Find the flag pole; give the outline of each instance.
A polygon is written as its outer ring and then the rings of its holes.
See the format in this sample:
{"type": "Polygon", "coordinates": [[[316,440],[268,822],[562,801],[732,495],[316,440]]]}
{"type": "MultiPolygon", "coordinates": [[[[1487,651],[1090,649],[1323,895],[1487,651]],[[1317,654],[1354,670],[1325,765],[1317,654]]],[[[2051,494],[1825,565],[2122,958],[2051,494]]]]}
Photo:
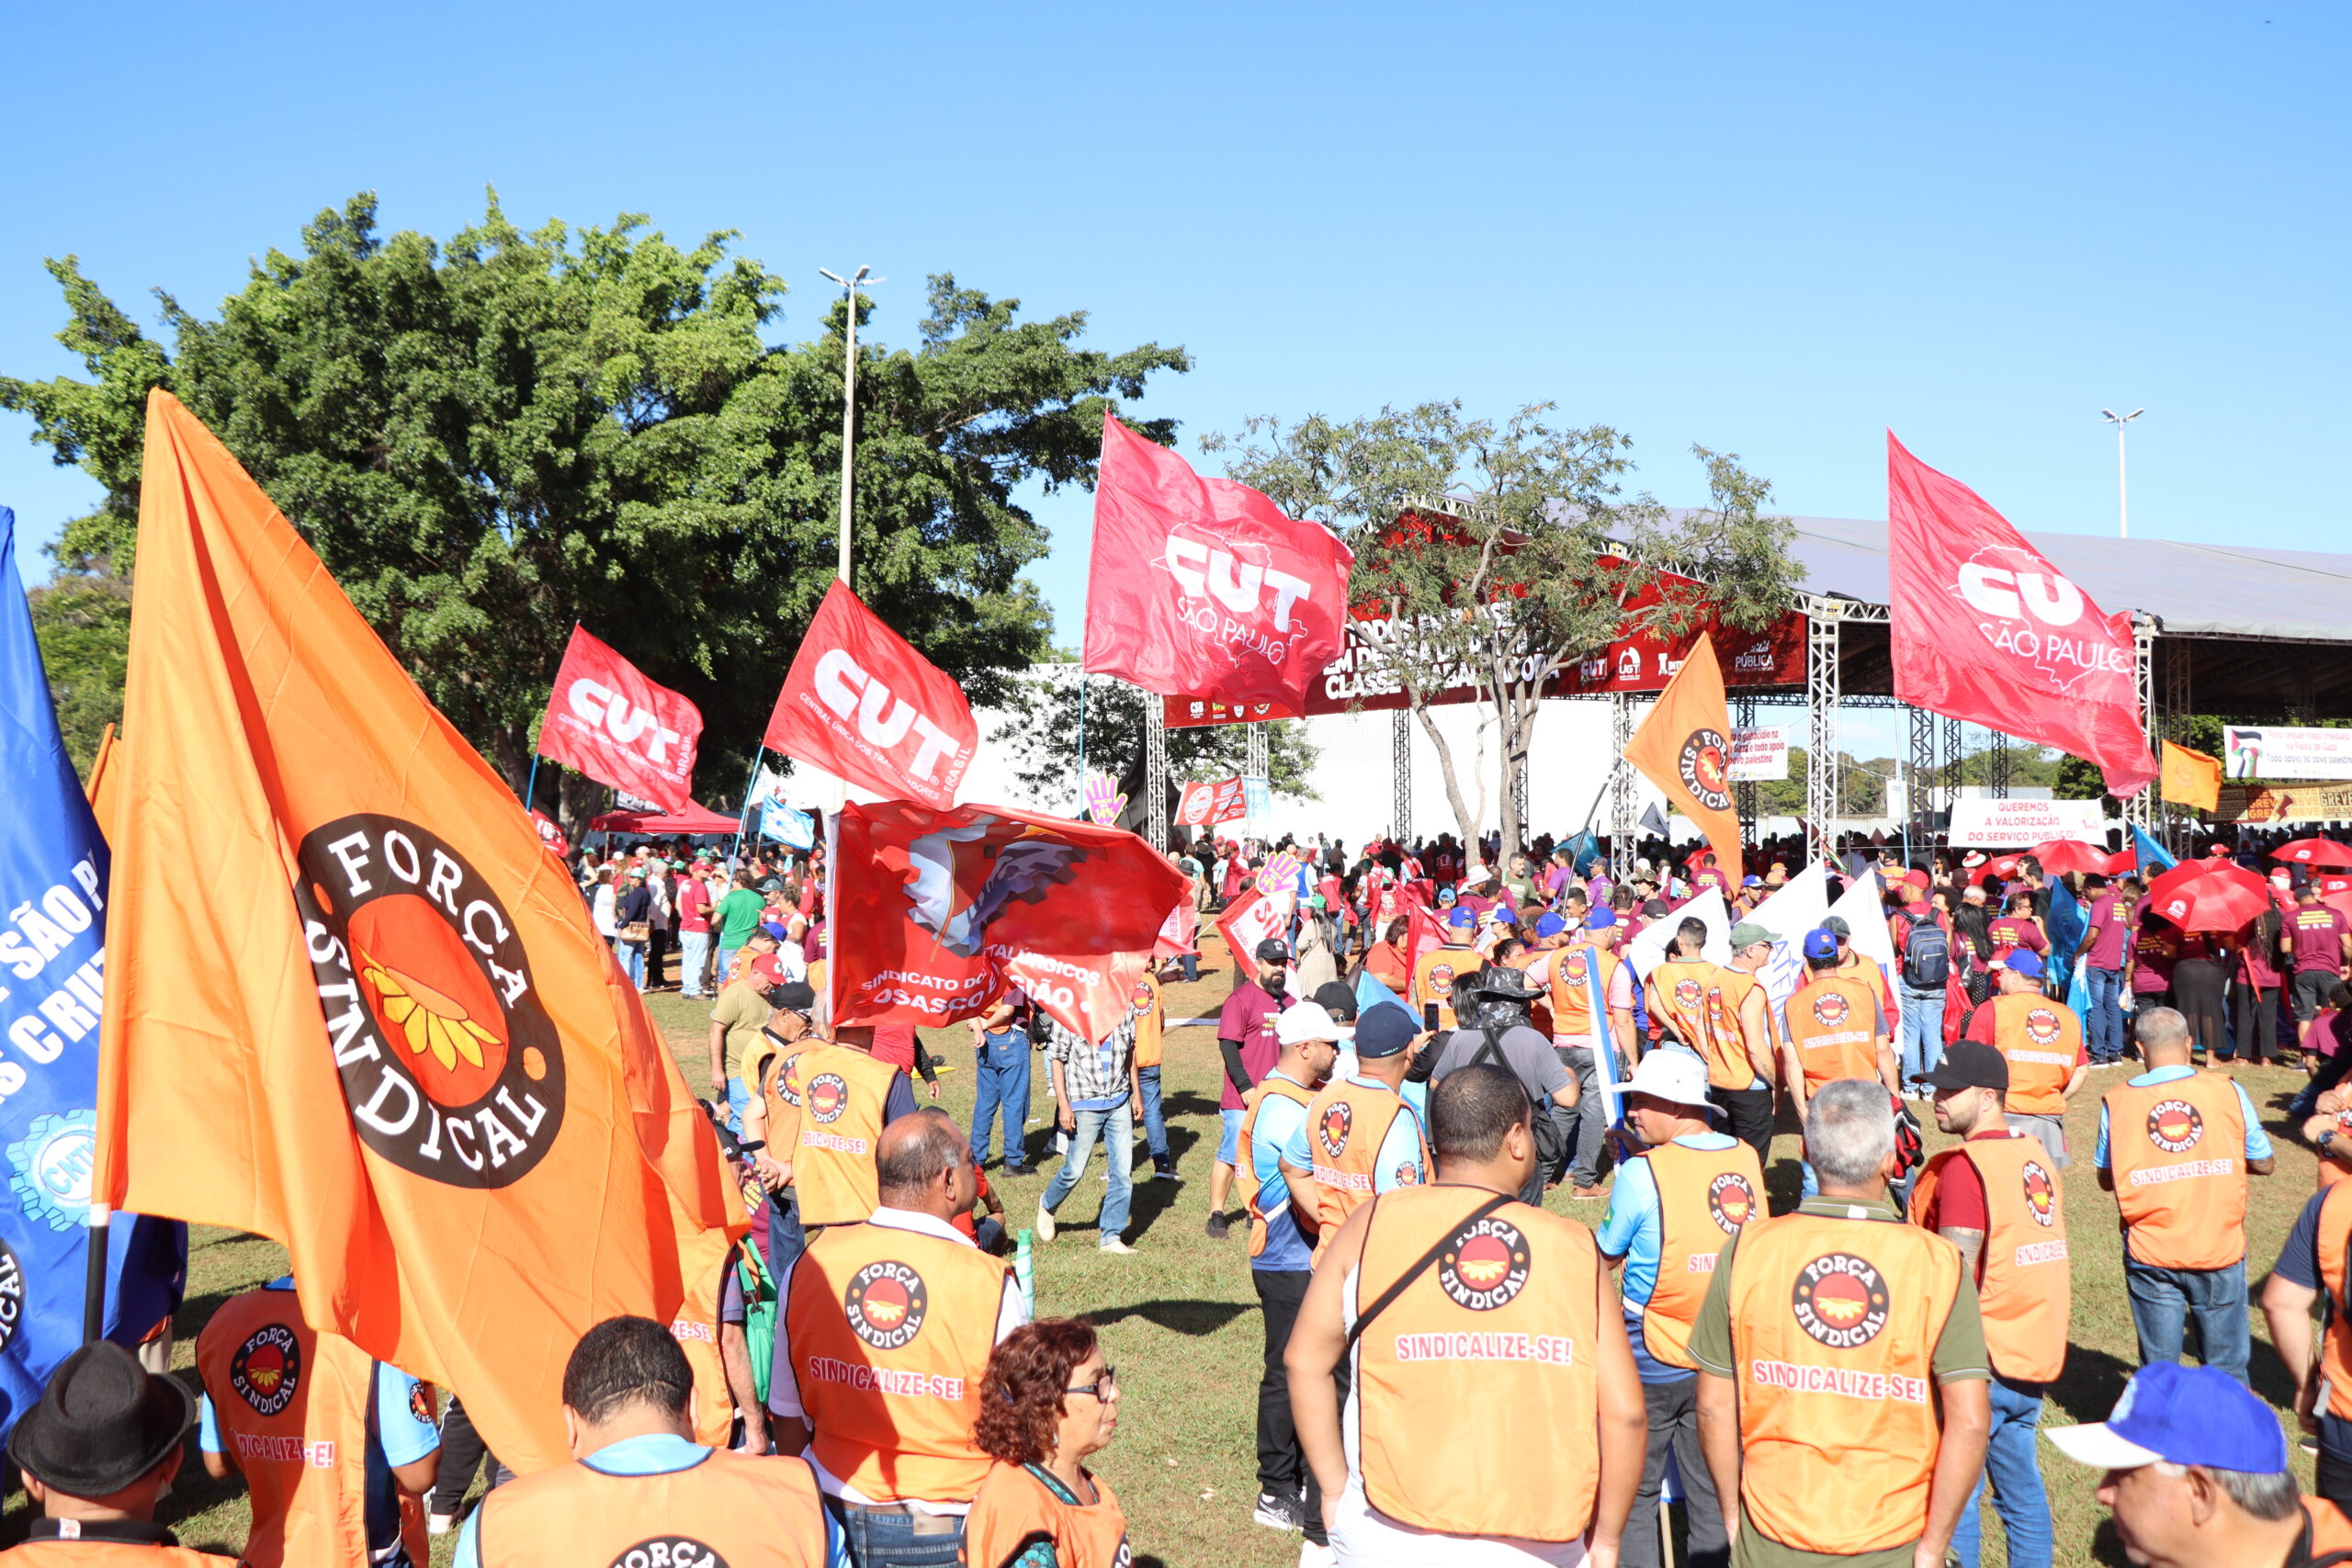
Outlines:
{"type": "Polygon", "coordinates": [[[755,752],[743,797],[742,813],[739,819],[739,830],[735,843],[732,857],[740,862],[745,829],[752,805],[751,795],[763,761],[764,746],[763,741],[755,747],[755,752]]]}
{"type": "Polygon", "coordinates": [[[535,796],[537,773],[541,761],[540,754],[535,750],[530,772],[524,797],[524,802],[527,813],[536,809],[535,796]]]}
{"type": "Polygon", "coordinates": [[[85,1345],[96,1341],[103,1335],[106,1305],[106,1279],[108,1258],[110,1213],[108,1205],[96,1198],[95,1192],[89,1208],[85,1244],[87,1248],[83,1341],[85,1345]]]}

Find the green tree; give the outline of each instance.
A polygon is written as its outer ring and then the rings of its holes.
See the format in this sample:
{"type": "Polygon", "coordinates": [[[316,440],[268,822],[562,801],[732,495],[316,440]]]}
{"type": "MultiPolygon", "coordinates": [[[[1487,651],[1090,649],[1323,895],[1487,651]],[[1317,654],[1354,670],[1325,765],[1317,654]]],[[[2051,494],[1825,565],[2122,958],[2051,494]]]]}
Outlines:
{"type": "Polygon", "coordinates": [[[120,722],[130,604],[130,584],[107,572],[59,572],[50,585],[28,592],[30,613],[65,747],[75,766],[86,779],[107,726],[120,722]]]}
{"type": "Polygon", "coordinates": [[[1634,468],[1628,437],[1607,426],[1555,427],[1549,402],[1526,406],[1505,421],[1465,418],[1459,401],[1434,401],[1340,423],[1313,416],[1287,426],[1269,417],[1248,420],[1238,441],[1212,434],[1203,447],[1229,453],[1228,474],[1265,492],[1293,516],[1312,517],[1346,533],[1356,552],[1351,598],[1386,615],[1380,672],[1401,684],[1431,744],[1464,843],[1477,843],[1487,815],[1482,739],[1468,782],[1430,708],[1447,688],[1472,682],[1495,728],[1498,764],[1493,784],[1502,842],[1515,849],[1526,843],[1513,784],[1525,772],[1545,684],[1570,662],[1591,656],[1631,629],[1676,638],[1714,617],[1747,630],[1768,626],[1790,603],[1800,578],[1788,551],[1793,525],[1763,513],[1770,487],[1729,456],[1692,447],[1709,475],[1710,505],[1677,511],[1623,488],[1634,468]],[[1697,580],[1696,591],[1677,590],[1668,571],[1697,580]]]}
{"type": "MultiPolygon", "coordinates": [[[[703,709],[706,794],[731,788],[835,565],[845,301],[836,301],[808,342],[765,344],[786,285],[716,232],[684,249],[628,214],[608,228],[514,227],[492,197],[484,218],[442,244],[413,231],[379,235],[372,194],[322,213],[304,230],[301,255],[269,251],[212,320],[160,295],[171,350],[149,337],[66,257],[50,264],[71,313],[60,340],[83,357],[89,379],[0,380],[0,405],[29,413],[59,462],[79,464],[106,487],[102,505],[65,528],[60,561],[134,571],[143,400],[149,387],[168,387],[219,434],[298,528],[428,695],[520,788],[555,670],[575,620],[703,709]]],[[[1081,349],[1082,311],[1037,321],[943,275],[932,278],[915,346],[895,349],[859,334],[854,582],[866,603],[983,703],[1047,648],[1048,611],[1018,572],[1047,546],[1015,490],[1090,482],[1109,400],[1139,398],[1151,373],[1190,367],[1182,348],[1081,349]]],[[[571,816],[597,792],[567,790],[571,816]]],[[[1167,442],[1171,423],[1138,424],[1167,442]]]]}

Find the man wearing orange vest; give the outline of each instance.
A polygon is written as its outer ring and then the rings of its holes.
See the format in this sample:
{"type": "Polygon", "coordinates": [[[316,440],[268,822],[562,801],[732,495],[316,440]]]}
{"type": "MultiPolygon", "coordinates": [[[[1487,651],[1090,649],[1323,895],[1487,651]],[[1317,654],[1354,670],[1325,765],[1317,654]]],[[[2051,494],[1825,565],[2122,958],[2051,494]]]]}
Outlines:
{"type": "Polygon", "coordinates": [[[243,1561],[253,1568],[326,1561],[426,1568],[422,1500],[436,1478],[439,1436],[432,1390],[396,1368],[376,1361],[351,1341],[308,1326],[290,1275],[223,1302],[198,1336],[195,1364],[206,1392],[199,1407],[200,1442],[207,1471],[218,1480],[241,1471],[247,1481],[253,1520],[243,1561]]]}
{"type": "MultiPolygon", "coordinates": [[[[1984,1463],[2007,1538],[2007,1560],[2018,1568],[2045,1568],[2052,1559],[2051,1517],[2035,1445],[2044,1390],[2064,1370],[2071,1301],[2068,1245],[2060,1179],[2039,1142],[2009,1128],[2002,1107],[2008,1085],[2007,1060],[1987,1045],[1957,1041],[1938,1066],[1918,1081],[1933,1089],[1936,1124],[1964,1142],[1930,1158],[1913,1190],[1914,1219],[1957,1247],[1977,1284],[1993,1377],[1989,1389],[1993,1425],[1984,1463]]],[[[1973,1494],[1958,1518],[1952,1548],[1965,1568],[1978,1568],[1980,1540],[1977,1495],[1973,1494]]]]}
{"type": "Polygon", "coordinates": [[[1498,1542],[1527,1564],[1613,1563],[1644,1465],[1645,1414],[1616,1291],[1588,1231],[1571,1220],[1515,1201],[1537,1163],[1527,1094],[1507,1068],[1481,1064],[1458,1069],[1437,1083],[1430,1103],[1442,1184],[1393,1190],[1359,1208],[1330,1242],[1294,1329],[1287,1361],[1293,1407],[1340,1562],[1499,1562],[1502,1551],[1476,1551],[1467,1542],[1498,1542]],[[1351,1372],[1344,1413],[1333,1380],[1343,1360],[1351,1372]],[[1457,1555],[1431,1534],[1464,1542],[1457,1555]]]}
{"type": "Polygon", "coordinates": [[[1134,1061],[1142,1124],[1156,1179],[1171,1181],[1180,1180],[1168,1141],[1162,1101],[1161,1081],[1166,1019],[1162,989],[1151,967],[1156,961],[1148,960],[1146,968],[1134,986],[1129,1001],[1130,1019],[1135,1030],[1134,1061]]]}
{"type": "Polygon", "coordinates": [[[539,1564],[668,1563],[679,1568],[724,1563],[730,1568],[822,1568],[833,1556],[839,1536],[807,1463],[748,1456],[695,1442],[693,1375],[676,1344],[650,1319],[624,1316],[600,1322],[584,1335],[566,1363],[562,1390],[566,1432],[575,1462],[518,1478],[490,1492],[462,1529],[451,1568],[537,1568],[539,1564]]]}
{"type": "Polygon", "coordinates": [[[1991,1045],[2007,1059],[2011,1082],[2005,1108],[2011,1127],[2035,1134],[2062,1170],[2071,1164],[2064,1127],[2066,1105],[2087,1079],[2089,1069],[2082,1021],[2069,1006],[2043,996],[2044,960],[2031,951],[2018,949],[1993,961],[1997,994],[1974,1010],[1964,1032],[1965,1037],[1991,1045]]]}
{"type": "MultiPolygon", "coordinates": [[[[2347,1257],[2352,1254],[2352,1183],[2341,1179],[2325,1185],[2303,1206],[2267,1281],[2261,1303],[2278,1354],[2295,1382],[2295,1409],[2304,1431],[2317,1437],[2316,1492],[2339,1506],[2352,1505],[2352,1278],[2347,1278],[2347,1257]],[[2314,1356],[2311,1311],[2325,1294],[2324,1333],[2314,1356]]],[[[2333,1167],[2340,1176],[2352,1153],[2331,1115],[2315,1132],[2323,1170],[2333,1167]]]]}
{"type": "Polygon", "coordinates": [[[1620,1079],[1639,1054],[1634,1025],[1634,972],[1615,952],[1623,929],[1611,908],[1601,907],[1590,910],[1582,940],[1553,952],[1547,963],[1530,969],[1530,976],[1546,987],[1553,1021],[1553,1042],[1563,1064],[1576,1078],[1579,1093],[1575,1147],[1569,1172],[1573,1198],[1598,1199],[1601,1146],[1607,1129],[1604,1097],[1599,1093],[1595,1033],[1616,1054],[1620,1079]],[[1596,978],[1603,1014],[1600,1029],[1596,1032],[1592,996],[1596,978]]]}
{"type": "Polygon", "coordinates": [[[2095,1163],[2100,1187],[2116,1194],[2122,1224],[2126,1282],[2143,1364],[2180,1359],[2188,1314],[2198,1315],[2205,1361],[2245,1382],[2251,1353],[2245,1262],[2247,1174],[2268,1174],[2275,1163],[2272,1146],[2244,1091],[2226,1073],[2198,1073],[2190,1065],[2191,1039],[2184,1015],[2167,1007],[2141,1012],[2137,1032],[2146,1071],[2107,1091],[2102,1100],[2095,1163]]]}
{"type": "Polygon", "coordinates": [[[782,1283],[768,1403],[779,1453],[806,1452],[856,1568],[929,1568],[956,1562],[964,1517],[991,1461],[971,1440],[981,1376],[993,1348],[1028,1317],[1006,1264],[978,1250],[950,1222],[976,1201],[977,1175],[965,1137],[944,1112],[926,1107],[884,1129],[876,1159],[880,1202],[864,1223],[831,1227],[815,1235],[782,1283]]]}
{"type": "Polygon", "coordinates": [[[102,1338],[74,1352],[53,1371],[39,1401],[20,1416],[8,1439],[8,1456],[22,1472],[27,1495],[38,1512],[24,1543],[0,1553],[0,1568],[230,1568],[235,1560],[181,1548],[171,1531],[153,1522],[155,1509],[181,1466],[186,1435],[194,1418],[194,1403],[179,1381],[147,1371],[130,1351],[102,1338]]]}
{"type": "Polygon", "coordinates": [[[1725,1114],[1728,1131],[1755,1149],[1760,1161],[1768,1157],[1775,1114],[1772,1083],[1776,1069],[1775,1026],[1760,975],[1781,936],[1752,921],[1742,921],[1730,931],[1730,963],[1713,969],[1706,980],[1709,1041],[1701,1053],[1709,1063],[1712,1100],[1725,1114]]]}
{"type": "Polygon", "coordinates": [[[770,1269],[780,1269],[805,1247],[805,1234],[790,1179],[800,1127],[800,1106],[785,1093],[785,1076],[793,1060],[808,1049],[831,1042],[813,1023],[817,999],[815,990],[804,982],[789,981],[772,986],[767,997],[772,1014],[758,1041],[741,1059],[750,1100],[741,1118],[743,1145],[754,1145],[752,1173],[768,1193],[769,1241],[767,1258],[770,1269]]]}
{"type": "MultiPolygon", "coordinates": [[[[1724,1568],[1729,1544],[1698,1438],[1695,1368],[1686,1348],[1690,1330],[1725,1239],[1763,1210],[1764,1185],[1756,1154],[1748,1145],[1713,1130],[1709,1119],[1722,1114],[1708,1101],[1706,1069],[1702,1060],[1683,1050],[1660,1050],[1642,1058],[1626,1089],[1626,1120],[1645,1148],[1621,1166],[1596,1242],[1612,1269],[1621,1269],[1628,1334],[1647,1410],[1648,1455],[1632,1517],[1653,1519],[1668,1453],[1673,1452],[1688,1502],[1690,1568],[1724,1568]]],[[[1660,1560],[1657,1532],[1636,1528],[1623,1544],[1623,1568],[1650,1568],[1660,1560]]]]}
{"type": "Polygon", "coordinates": [[[1801,1120],[1811,1093],[1824,1084],[1842,1078],[1877,1078],[1894,1095],[1901,1092],[1885,1012],[1874,987],[1841,966],[1837,937],[1825,927],[1806,932],[1803,950],[1808,976],[1786,1002],[1781,1073],[1801,1120]]]}
{"type": "Polygon", "coordinates": [[[1688,916],[1679,922],[1666,956],[1651,969],[1645,982],[1646,1012],[1652,1027],[1664,1042],[1679,1044],[1706,1060],[1711,1047],[1707,1006],[1708,983],[1717,966],[1702,955],[1708,930],[1703,921],[1688,916]]]}
{"type": "Polygon", "coordinates": [[[1426,1021],[1430,1008],[1435,1008],[1435,1029],[1449,1030],[1458,1027],[1453,998],[1454,988],[1483,966],[1470,942],[1476,918],[1474,910],[1458,905],[1445,915],[1443,944],[1420,955],[1413,964],[1410,1001],[1426,1021]]]}
{"type": "MultiPolygon", "coordinates": [[[[1282,1152],[1283,1169],[1295,1191],[1312,1195],[1319,1235],[1317,1255],[1350,1214],[1377,1193],[1430,1181],[1430,1156],[1419,1120],[1400,1091],[1411,1062],[1409,1048],[1419,1037],[1412,1017],[1385,1002],[1360,1016],[1352,1045],[1358,1066],[1355,1075],[1332,1081],[1317,1093],[1282,1152]]],[[[1292,1004],[1324,1014],[1312,1001],[1292,1004]]]]}
{"type": "Polygon", "coordinates": [[[1826,1085],[1812,1098],[1804,1145],[1821,1190],[1789,1214],[1756,1220],[1724,1243],[1688,1346],[1701,1375],[1698,1400],[1702,1439],[1739,1568],[1792,1562],[1800,1552],[1848,1558],[1871,1568],[1941,1562],[1962,1505],[1978,1481],[1990,1424],[1987,1356],[1975,1289],[1953,1244],[1905,1222],[1886,1193],[1898,1164],[1892,1104],[1883,1085],[1853,1078],[1826,1085]]]}
{"type": "Polygon", "coordinates": [[[906,1072],[872,1055],[873,1029],[845,1026],[837,1031],[838,1040],[805,1049],[790,1058],[782,1081],[780,1099],[799,1107],[799,1132],[787,1157],[800,1224],[807,1229],[864,1221],[877,1204],[876,1158],[884,1128],[917,1109],[906,1072]]]}

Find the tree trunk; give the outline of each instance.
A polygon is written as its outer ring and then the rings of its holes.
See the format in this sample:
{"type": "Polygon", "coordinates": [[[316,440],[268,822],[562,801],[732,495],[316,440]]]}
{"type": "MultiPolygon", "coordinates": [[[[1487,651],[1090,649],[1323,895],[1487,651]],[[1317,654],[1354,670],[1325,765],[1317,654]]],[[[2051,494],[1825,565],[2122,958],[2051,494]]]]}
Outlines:
{"type": "MultiPolygon", "coordinates": [[[[1460,830],[1465,857],[1475,852],[1478,838],[1476,819],[1470,811],[1463,795],[1449,743],[1441,731],[1429,706],[1416,701],[1413,711],[1421,723],[1437,754],[1448,801],[1460,830]]],[[[1410,822],[1405,825],[1409,833],[1410,822]]]]}

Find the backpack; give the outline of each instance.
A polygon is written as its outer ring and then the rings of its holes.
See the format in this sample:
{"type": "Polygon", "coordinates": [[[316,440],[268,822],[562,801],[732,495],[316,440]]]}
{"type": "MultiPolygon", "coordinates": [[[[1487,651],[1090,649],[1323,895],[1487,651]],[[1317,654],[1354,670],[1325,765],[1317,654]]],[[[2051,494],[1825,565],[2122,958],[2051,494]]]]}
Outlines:
{"type": "MultiPolygon", "coordinates": [[[[1533,1104],[1532,1120],[1539,1168],[1547,1182],[1570,1153],[1571,1138],[1570,1131],[1554,1115],[1555,1107],[1546,1096],[1533,1104]]],[[[1496,1031],[1488,1026],[1478,1030],[1482,1043],[1465,1066],[1492,1065],[1518,1076],[1502,1050],[1496,1031]]],[[[1533,1101],[1538,1091],[1522,1083],[1533,1101]]]]}
{"type": "Polygon", "coordinates": [[[1942,992],[1951,975],[1951,955],[1948,934],[1931,917],[1903,915],[1908,926],[1901,972],[1902,983],[1912,990],[1942,992]]]}

